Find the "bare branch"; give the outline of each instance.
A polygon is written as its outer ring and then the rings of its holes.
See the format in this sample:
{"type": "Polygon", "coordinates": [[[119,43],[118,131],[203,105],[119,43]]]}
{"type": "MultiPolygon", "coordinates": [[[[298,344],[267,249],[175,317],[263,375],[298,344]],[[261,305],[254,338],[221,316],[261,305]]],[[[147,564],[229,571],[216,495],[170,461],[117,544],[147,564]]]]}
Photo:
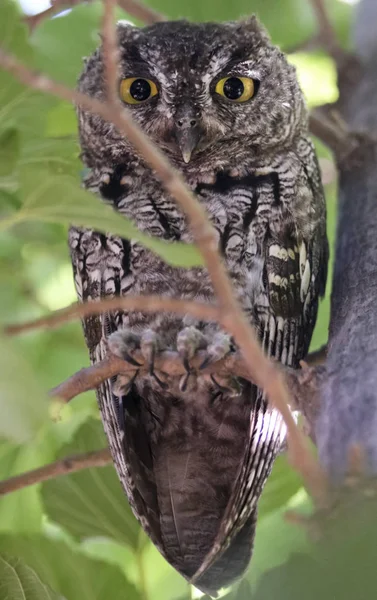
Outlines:
{"type": "Polygon", "coordinates": [[[218,252],[218,244],[215,230],[208,220],[204,209],[187,187],[181,175],[171,166],[162,152],[149,139],[132,119],[126,109],[116,110],[111,106],[35,73],[27,68],[14,57],[0,50],[0,66],[12,73],[22,82],[31,87],[54,95],[79,105],[84,109],[97,114],[115,125],[119,132],[127,138],[156,172],[165,188],[175,199],[187,217],[196,243],[204,258],[221,310],[221,323],[234,338],[243,356],[251,377],[259,387],[265,391],[267,397],[280,412],[287,426],[289,445],[293,464],[300,473],[310,493],[319,500],[325,494],[325,479],[317,461],[309,452],[302,432],[298,429],[288,406],[289,394],[281,374],[273,362],[264,355],[256,334],[244,315],[234,293],[223,262],[218,252]]]}
{"type": "Polygon", "coordinates": [[[320,109],[316,109],[310,114],[309,123],[311,133],[323,142],[333,152],[336,157],[342,156],[349,148],[350,133],[341,128],[337,123],[332,120],[320,109]]]}
{"type": "Polygon", "coordinates": [[[366,153],[370,152],[371,147],[376,141],[372,134],[355,131],[351,131],[342,119],[339,113],[335,110],[323,107],[313,111],[310,116],[310,132],[319,139],[331,149],[334,154],[338,167],[347,168],[351,168],[363,161],[366,153]],[[327,109],[327,114],[324,113],[327,109]]]}
{"type": "Polygon", "coordinates": [[[66,457],[63,459],[28,472],[21,474],[0,482],[0,496],[1,496],[50,479],[92,467],[104,467],[112,462],[110,451],[106,448],[88,453],[66,457]]]}
{"type": "Polygon", "coordinates": [[[342,48],[339,43],[334,29],[330,20],[326,9],[324,0],[310,0],[314,12],[318,23],[319,35],[322,43],[326,50],[338,65],[342,65],[345,57],[347,54],[342,48]]]}
{"type": "Polygon", "coordinates": [[[31,32],[41,23],[45,20],[50,18],[57,14],[65,9],[67,9],[79,4],[83,0],[55,0],[49,8],[37,14],[24,17],[24,20],[28,26],[31,32]]]}
{"type": "Polygon", "coordinates": [[[102,34],[103,57],[105,69],[105,77],[106,81],[108,102],[116,107],[119,101],[117,90],[118,74],[118,46],[115,26],[114,24],[115,8],[117,4],[117,0],[103,0],[104,11],[103,15],[102,34]]]}
{"type": "MultiPolygon", "coordinates": [[[[145,4],[136,0],[117,0],[117,4],[130,16],[148,25],[167,20],[165,16],[155,11],[145,4]]],[[[24,17],[25,22],[27,23],[32,32],[41,22],[52,17],[63,10],[71,8],[81,3],[93,1],[91,0],[53,0],[51,7],[38,14],[24,17]]]]}
{"type": "Polygon", "coordinates": [[[186,300],[155,296],[129,296],[104,299],[96,302],[80,303],[76,303],[62,309],[55,311],[51,314],[29,322],[18,324],[13,324],[5,327],[4,332],[8,335],[14,335],[42,328],[55,328],[69,321],[79,318],[84,318],[89,316],[102,314],[108,311],[122,310],[129,311],[136,311],[152,313],[163,311],[175,313],[182,315],[189,315],[195,318],[212,321],[219,321],[221,317],[220,309],[215,306],[203,303],[197,303],[186,300]]]}

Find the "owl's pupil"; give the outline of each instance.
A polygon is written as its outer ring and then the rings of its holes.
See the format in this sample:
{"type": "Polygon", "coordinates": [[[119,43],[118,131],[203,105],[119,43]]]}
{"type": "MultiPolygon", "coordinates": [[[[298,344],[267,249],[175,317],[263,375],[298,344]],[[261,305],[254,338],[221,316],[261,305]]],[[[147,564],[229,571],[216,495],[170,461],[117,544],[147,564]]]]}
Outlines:
{"type": "Polygon", "coordinates": [[[233,77],[228,78],[224,84],[223,89],[224,94],[228,99],[233,100],[239,99],[242,95],[244,91],[244,85],[240,78],[233,77]]]}
{"type": "Polygon", "coordinates": [[[145,101],[150,97],[151,93],[151,87],[148,81],[142,78],[134,80],[130,87],[130,95],[137,101],[145,101]]]}

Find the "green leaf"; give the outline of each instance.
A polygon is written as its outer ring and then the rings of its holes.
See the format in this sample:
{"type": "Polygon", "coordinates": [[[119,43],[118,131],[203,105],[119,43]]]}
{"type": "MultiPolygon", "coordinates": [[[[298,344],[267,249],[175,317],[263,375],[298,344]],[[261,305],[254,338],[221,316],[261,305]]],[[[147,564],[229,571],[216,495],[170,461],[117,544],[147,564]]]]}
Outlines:
{"type": "Polygon", "coordinates": [[[0,600],[58,600],[58,595],[48,588],[39,578],[35,571],[18,558],[10,557],[4,554],[0,554],[0,600]]]}
{"type": "MultiPolygon", "coordinates": [[[[61,541],[50,540],[41,536],[0,536],[0,550],[5,549],[7,553],[20,557],[32,568],[39,577],[59,593],[59,598],[63,596],[68,600],[139,600],[139,596],[135,588],[129,583],[120,569],[105,562],[89,558],[84,555],[74,546],[61,541]]],[[[4,600],[8,597],[1,595],[2,580],[0,576],[0,600],[4,600]]],[[[9,600],[17,600],[18,596],[8,595],[9,600]]],[[[30,596],[30,600],[34,600],[34,596],[30,596]]],[[[35,600],[39,600],[39,596],[35,596],[35,600]]],[[[42,595],[40,600],[45,600],[42,595]]],[[[26,600],[21,596],[22,600],[26,600]]],[[[29,600],[29,596],[25,597],[29,600]]]]}
{"type": "MultiPolygon", "coordinates": [[[[298,552],[303,553],[307,553],[309,549],[309,545],[306,531],[302,528],[295,526],[287,522],[285,515],[288,510],[293,511],[308,511],[308,500],[305,492],[301,491],[291,499],[289,503],[284,504],[277,510],[257,520],[256,537],[252,560],[247,576],[247,578],[253,590],[263,574],[269,569],[282,564],[293,554],[298,552]]],[[[276,596],[280,600],[280,595],[276,596]]]]}
{"type": "MultiPolygon", "coordinates": [[[[136,549],[138,545],[139,526],[131,511],[127,498],[124,493],[118,480],[114,467],[112,465],[105,467],[88,469],[46,482],[42,486],[42,497],[45,510],[49,517],[68,531],[76,538],[81,539],[99,536],[108,537],[136,549]]],[[[60,457],[98,449],[105,446],[106,442],[101,423],[91,420],[82,426],[76,435],[72,444],[65,446],[60,453],[60,457]]]]}
{"type": "Polygon", "coordinates": [[[75,109],[73,105],[66,102],[61,102],[49,112],[48,116],[46,134],[47,137],[59,137],[75,135],[77,136],[77,119],[75,109]]]}
{"type": "Polygon", "coordinates": [[[358,500],[349,505],[348,515],[334,521],[335,513],[325,522],[319,521],[321,516],[317,515],[318,532],[322,534],[320,542],[311,546],[310,553],[303,554],[299,553],[294,554],[282,565],[267,571],[262,578],[253,598],[257,600],[269,600],[274,597],[283,600],[337,600],[351,600],[375,597],[377,587],[376,550],[377,523],[374,497],[369,508],[361,501],[361,493],[358,500]]]}
{"type": "Polygon", "coordinates": [[[55,19],[44,20],[37,28],[33,34],[32,41],[35,53],[35,62],[39,69],[54,78],[71,86],[75,86],[83,65],[83,58],[91,54],[100,43],[99,33],[101,29],[101,19],[103,11],[103,3],[99,1],[75,7],[70,12],[55,19]],[[69,38],[69,44],[66,43],[69,38]]]}
{"type": "Polygon", "coordinates": [[[20,138],[18,130],[14,128],[9,128],[0,133],[0,177],[7,176],[13,172],[17,163],[20,153],[20,138]]]}
{"type": "Polygon", "coordinates": [[[1,354],[0,367],[0,436],[16,442],[25,442],[31,439],[40,431],[42,426],[49,422],[48,407],[48,402],[44,391],[40,386],[28,362],[23,357],[15,344],[10,340],[0,335],[1,354]]]}
{"type": "MultiPolygon", "coordinates": [[[[0,128],[8,127],[15,127],[21,131],[23,138],[33,138],[40,135],[44,130],[46,118],[49,108],[56,104],[56,100],[44,94],[34,91],[18,82],[13,76],[0,68],[0,128]]],[[[33,66],[33,51],[28,39],[28,32],[26,24],[22,21],[19,9],[16,3],[11,0],[2,0],[0,4],[0,48],[15,55],[27,65],[33,66]]]]}
{"type": "Polygon", "coordinates": [[[54,176],[48,172],[24,170],[23,177],[23,189],[25,201],[20,211],[7,220],[3,220],[2,224],[3,228],[23,221],[36,220],[48,222],[58,222],[91,228],[106,233],[110,232],[125,238],[138,241],[159,255],[168,263],[174,266],[191,267],[203,264],[202,257],[195,246],[177,242],[167,242],[140,232],[133,223],[102,202],[94,195],[79,187],[78,182],[67,176],[54,176]]]}
{"type": "Polygon", "coordinates": [[[287,503],[302,487],[302,482],[296,471],[289,465],[285,456],[280,456],[276,460],[271,474],[264,488],[258,508],[258,517],[260,519],[269,514],[274,512],[279,508],[287,503]]]}
{"type": "MultiPolygon", "coordinates": [[[[42,521],[42,508],[37,486],[29,486],[5,496],[1,497],[0,504],[0,531],[5,532],[36,533],[41,531],[42,521]]],[[[0,440],[0,479],[5,480],[20,473],[28,471],[52,460],[53,456],[51,452],[39,452],[34,445],[27,444],[23,445],[15,445],[5,440],[0,440]]]]}

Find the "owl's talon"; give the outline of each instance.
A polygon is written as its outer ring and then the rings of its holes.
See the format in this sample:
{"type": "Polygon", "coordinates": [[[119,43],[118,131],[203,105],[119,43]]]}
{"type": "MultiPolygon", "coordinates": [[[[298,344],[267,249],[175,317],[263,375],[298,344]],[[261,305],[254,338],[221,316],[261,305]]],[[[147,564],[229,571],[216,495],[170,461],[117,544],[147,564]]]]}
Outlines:
{"type": "Polygon", "coordinates": [[[150,374],[156,382],[161,388],[161,389],[165,390],[169,389],[169,385],[158,377],[154,371],[153,370],[150,374]]]}
{"type": "Polygon", "coordinates": [[[213,357],[209,355],[208,355],[199,366],[199,370],[203,370],[207,367],[214,362],[213,357]]]}
{"type": "Polygon", "coordinates": [[[183,361],[183,365],[188,375],[189,374],[190,374],[192,370],[191,368],[187,354],[183,357],[182,363],[183,361]]]}
{"type": "Polygon", "coordinates": [[[215,378],[212,374],[210,376],[211,380],[215,386],[220,392],[225,393],[229,393],[230,390],[231,392],[230,388],[227,387],[220,384],[215,378]]]}
{"type": "Polygon", "coordinates": [[[140,336],[127,329],[122,329],[110,335],[107,341],[109,351],[113,354],[128,362],[130,364],[136,367],[140,367],[143,365],[135,360],[132,355],[133,351],[140,350],[140,336]]]}
{"type": "Polygon", "coordinates": [[[153,376],[155,375],[154,370],[154,365],[155,361],[156,349],[154,345],[151,349],[148,364],[148,371],[149,375],[153,376]]]}
{"type": "Polygon", "coordinates": [[[186,374],[181,377],[179,384],[179,388],[181,392],[185,392],[187,389],[189,379],[192,373],[188,372],[186,374]]]}
{"type": "Polygon", "coordinates": [[[125,375],[118,375],[114,384],[112,388],[114,395],[120,398],[127,395],[130,391],[139,373],[138,369],[132,377],[125,375]]]}
{"type": "Polygon", "coordinates": [[[124,351],[122,357],[123,359],[132,365],[137,367],[141,367],[142,365],[142,364],[135,360],[129,353],[124,351]]]}

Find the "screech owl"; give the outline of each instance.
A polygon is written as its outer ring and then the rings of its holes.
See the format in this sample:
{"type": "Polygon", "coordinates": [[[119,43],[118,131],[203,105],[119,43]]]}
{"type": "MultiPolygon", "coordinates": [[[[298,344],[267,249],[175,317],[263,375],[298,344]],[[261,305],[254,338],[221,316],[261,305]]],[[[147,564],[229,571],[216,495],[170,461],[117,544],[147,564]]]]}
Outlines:
{"type": "MultiPolygon", "coordinates": [[[[119,96],[127,109],[181,173],[206,210],[218,234],[219,248],[245,312],[256,328],[266,353],[295,368],[307,352],[316,318],[319,297],[324,293],[328,256],[325,203],[315,151],[309,137],[306,106],[294,70],[280,50],[274,46],[255,17],[242,22],[193,24],[185,21],[160,23],[144,28],[119,23],[119,96]]],[[[108,348],[132,363],[134,351],[140,348],[150,365],[150,375],[105,382],[98,392],[98,401],[115,466],[136,517],[167,560],[188,580],[194,577],[196,586],[211,595],[243,575],[252,554],[258,498],[286,434],[278,413],[267,406],[263,393],[245,380],[224,382],[190,371],[190,360],[199,349],[205,352],[206,364],[232,351],[233,341],[216,325],[174,315],[115,312],[85,319],[84,331],[92,362],[104,358],[108,348]],[[167,382],[153,370],[153,357],[165,348],[179,351],[188,373],[179,383],[167,382]]],[[[100,117],[78,109],[82,159],[89,171],[84,185],[122,214],[133,219],[141,230],[168,240],[193,241],[186,219],[149,166],[112,124],[104,122],[100,117]]],[[[215,296],[205,268],[174,269],[138,243],[84,229],[70,228],[70,246],[78,296],[82,301],[127,294],[154,294],[211,302],[215,296]]],[[[101,47],[86,61],[78,89],[101,100],[106,99],[103,53],[101,47]]]]}

